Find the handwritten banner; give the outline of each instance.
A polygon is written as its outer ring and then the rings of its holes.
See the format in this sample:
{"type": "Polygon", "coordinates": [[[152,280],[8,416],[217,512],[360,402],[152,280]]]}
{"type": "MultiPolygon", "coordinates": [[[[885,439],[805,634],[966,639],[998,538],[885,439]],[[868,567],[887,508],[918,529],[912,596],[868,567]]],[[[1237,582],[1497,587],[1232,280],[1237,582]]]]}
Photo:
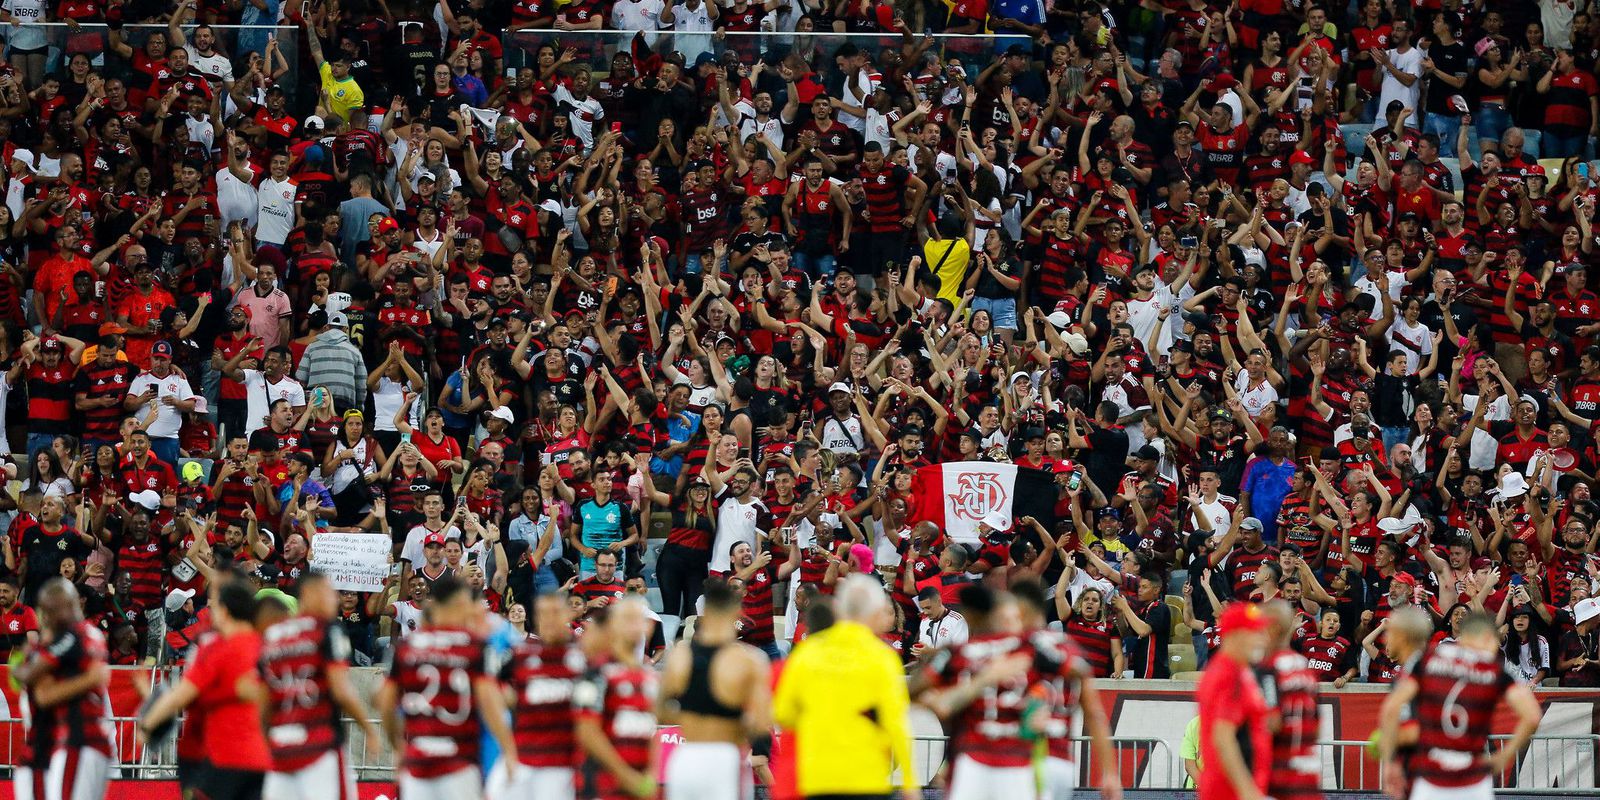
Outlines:
{"type": "Polygon", "coordinates": [[[336,589],[363,592],[381,591],[390,568],[391,544],[389,537],[365,533],[338,533],[329,532],[315,534],[311,541],[310,566],[328,576],[336,589]]]}

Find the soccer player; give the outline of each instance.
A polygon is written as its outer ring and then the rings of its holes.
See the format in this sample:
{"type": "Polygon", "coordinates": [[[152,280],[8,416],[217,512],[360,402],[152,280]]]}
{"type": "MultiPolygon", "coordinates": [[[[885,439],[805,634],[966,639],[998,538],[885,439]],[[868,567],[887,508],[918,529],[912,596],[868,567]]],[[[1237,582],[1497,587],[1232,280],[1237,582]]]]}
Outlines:
{"type": "Polygon", "coordinates": [[[928,656],[923,680],[930,688],[922,694],[924,703],[950,724],[955,732],[951,745],[957,753],[947,796],[953,800],[1019,800],[1038,796],[1032,758],[1034,748],[1023,730],[1030,688],[1051,679],[1075,677],[1074,667],[1058,648],[1040,651],[1024,633],[1018,602],[1010,594],[996,594],[977,584],[961,589],[960,605],[976,633],[966,642],[928,656]]]}
{"type": "Polygon", "coordinates": [[[1416,669],[1399,679],[1380,711],[1381,740],[1385,788],[1397,800],[1405,796],[1404,779],[1410,775],[1410,800],[1490,800],[1493,796],[1493,777],[1512,765],[1537,728],[1542,714],[1537,700],[1529,686],[1509,673],[1500,650],[1500,636],[1494,619],[1481,612],[1472,612],[1462,621],[1455,641],[1441,643],[1423,656],[1416,669]],[[1502,696],[1518,720],[1511,740],[1491,756],[1485,756],[1493,715],[1502,696]],[[1415,700],[1418,729],[1417,747],[1402,770],[1395,757],[1403,706],[1415,700]]]}
{"type": "Polygon", "coordinates": [[[298,615],[268,627],[263,635],[259,672],[267,690],[267,736],[274,767],[264,780],[264,800],[355,797],[354,774],[343,753],[344,737],[340,711],[354,719],[363,729],[369,752],[374,752],[382,739],[350,683],[348,673],[351,646],[342,626],[332,623],[339,608],[339,595],[326,576],[309,570],[298,579],[298,615]]]}
{"type": "Polygon", "coordinates": [[[78,594],[72,583],[56,577],[41,587],[37,600],[42,625],[48,636],[43,645],[33,647],[14,675],[29,691],[33,715],[51,719],[41,730],[51,736],[34,740],[36,764],[43,764],[42,786],[39,775],[34,773],[32,790],[43,789],[37,800],[99,800],[104,797],[110,767],[112,730],[109,718],[107,647],[100,630],[84,621],[78,594]]]}
{"type": "Polygon", "coordinates": [[[1262,659],[1267,643],[1267,619],[1256,604],[1238,601],[1226,607],[1218,621],[1221,646],[1211,657],[1196,690],[1200,713],[1200,762],[1203,766],[1198,787],[1199,800],[1259,800],[1264,797],[1270,766],[1271,738],[1266,721],[1267,707],[1251,668],[1262,659]]]}
{"type": "Polygon", "coordinates": [[[1316,745],[1320,729],[1320,709],[1318,705],[1318,674],[1311,666],[1307,657],[1293,650],[1291,640],[1296,627],[1296,616],[1285,600],[1273,600],[1264,608],[1269,622],[1269,654],[1258,676],[1266,704],[1273,710],[1268,722],[1272,733],[1271,773],[1268,780],[1268,794],[1276,800],[1321,800],[1321,762],[1316,745]]]}
{"type": "Polygon", "coordinates": [[[692,639],[673,649],[666,659],[659,712],[662,722],[680,725],[682,740],[675,748],[666,768],[666,800],[737,800],[752,796],[751,771],[746,766],[745,745],[757,757],[770,755],[771,736],[770,665],[764,652],[735,640],[743,603],[738,590],[723,581],[707,581],[702,598],[705,603],[692,639]]]}
{"type": "MultiPolygon", "coordinates": [[[[478,633],[484,609],[467,584],[449,574],[434,583],[424,626],[397,644],[389,675],[377,694],[376,704],[392,747],[403,756],[398,782],[400,794],[410,800],[468,800],[482,797],[483,787],[479,765],[479,718],[487,726],[504,753],[517,752],[508,723],[504,698],[494,677],[487,674],[482,636],[478,633]]],[[[515,763],[506,760],[508,774],[515,763]]]]}
{"type": "Polygon", "coordinates": [[[564,592],[549,592],[539,595],[534,605],[538,640],[519,643],[499,671],[499,679],[507,687],[513,710],[516,766],[510,775],[495,769],[486,788],[489,800],[536,797],[542,800],[572,800],[575,796],[575,768],[579,756],[575,735],[575,688],[588,670],[583,651],[573,642],[572,617],[564,592]]]}
{"type": "Polygon", "coordinates": [[[1047,630],[1044,588],[1030,579],[1012,586],[1022,615],[1022,624],[1034,646],[1048,652],[1053,649],[1060,654],[1054,657],[1070,662],[1073,674],[1069,676],[1045,676],[1045,681],[1030,688],[1030,697],[1044,696],[1050,700],[1049,722],[1044,732],[1047,742],[1047,755],[1044,767],[1041,797],[1045,800],[1071,800],[1077,777],[1071,734],[1073,716],[1081,711],[1084,731],[1090,735],[1094,761],[1100,766],[1098,791],[1102,800],[1118,800],[1122,796],[1118,761],[1110,743],[1108,722],[1094,682],[1092,668],[1067,634],[1047,630]]]}
{"type": "Polygon", "coordinates": [[[241,574],[229,572],[211,583],[211,624],[220,636],[199,648],[180,683],[153,703],[138,723],[138,732],[146,744],[154,731],[192,705],[191,716],[200,716],[206,762],[194,780],[194,793],[199,797],[245,800],[260,798],[265,774],[271,767],[271,756],[263,733],[260,706],[267,694],[258,679],[261,640],[253,625],[257,609],[255,590],[241,574]]]}
{"type": "Polygon", "coordinates": [[[589,629],[585,636],[602,635],[611,660],[591,671],[575,693],[577,741],[588,759],[587,770],[593,779],[586,796],[598,800],[626,800],[630,798],[655,798],[657,788],[655,779],[658,748],[657,721],[654,711],[658,689],[655,671],[644,665],[637,654],[648,631],[644,601],[636,596],[629,596],[604,609],[604,624],[589,629]]]}

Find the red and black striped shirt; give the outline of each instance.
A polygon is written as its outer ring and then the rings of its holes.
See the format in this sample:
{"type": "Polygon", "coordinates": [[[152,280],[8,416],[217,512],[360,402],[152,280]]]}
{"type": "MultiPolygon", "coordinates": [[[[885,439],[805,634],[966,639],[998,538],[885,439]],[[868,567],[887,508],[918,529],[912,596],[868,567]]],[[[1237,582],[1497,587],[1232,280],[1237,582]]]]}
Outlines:
{"type": "Polygon", "coordinates": [[[572,645],[549,645],[525,641],[517,646],[499,672],[499,679],[515,691],[513,732],[519,763],[538,768],[575,767],[578,757],[574,725],[574,700],[578,683],[587,670],[582,650],[572,645]]]}
{"type": "Polygon", "coordinates": [[[263,634],[259,670],[269,694],[266,710],[267,739],[276,772],[295,772],[308,766],[328,752],[338,750],[344,739],[339,711],[333,701],[327,677],[329,670],[346,666],[352,648],[341,625],[329,625],[310,616],[298,616],[273,625],[263,634]]]}
{"type": "Polygon", "coordinates": [[[862,164],[857,166],[857,173],[863,183],[868,214],[868,230],[873,233],[903,234],[905,229],[901,225],[901,219],[907,215],[904,199],[910,173],[906,168],[885,161],[879,170],[874,171],[862,164]]]}
{"type": "Polygon", "coordinates": [[[434,778],[479,764],[480,725],[473,706],[473,682],[485,674],[485,650],[480,638],[466,630],[446,628],[422,628],[399,640],[387,679],[399,689],[406,747],[403,766],[407,774],[417,778],[434,778]],[[447,748],[438,746],[445,741],[453,745],[447,748]]]}

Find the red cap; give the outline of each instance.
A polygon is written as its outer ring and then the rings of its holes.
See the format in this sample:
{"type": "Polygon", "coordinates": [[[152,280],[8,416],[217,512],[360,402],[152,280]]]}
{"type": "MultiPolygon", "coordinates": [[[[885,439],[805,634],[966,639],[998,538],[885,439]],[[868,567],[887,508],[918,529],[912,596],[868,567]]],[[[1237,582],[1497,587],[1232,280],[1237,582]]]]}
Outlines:
{"type": "Polygon", "coordinates": [[[1524,171],[1524,177],[1540,176],[1543,177],[1547,176],[1547,172],[1543,166],[1538,164],[1534,164],[1527,167],[1524,171]]]}
{"type": "Polygon", "coordinates": [[[1070,459],[1056,462],[1054,469],[1054,474],[1061,474],[1074,472],[1078,466],[1070,459]]]}
{"type": "Polygon", "coordinates": [[[431,532],[424,536],[422,542],[423,546],[436,544],[441,546],[445,544],[446,538],[444,534],[440,532],[431,532]]]}
{"type": "Polygon", "coordinates": [[[1234,602],[1227,606],[1220,617],[1218,623],[1219,633],[1224,636],[1240,631],[1265,632],[1268,628],[1268,619],[1257,604],[1245,602],[1234,602]]]}
{"type": "Polygon", "coordinates": [[[1398,572],[1392,577],[1391,581],[1413,586],[1417,586],[1417,581],[1416,577],[1409,573],[1405,572],[1398,572]]]}
{"type": "Polygon", "coordinates": [[[392,231],[397,231],[400,227],[398,222],[392,217],[385,217],[378,223],[378,233],[386,233],[392,231]]]}
{"type": "Polygon", "coordinates": [[[1316,162],[1313,157],[1309,152],[1302,150],[1296,150],[1291,155],[1289,160],[1290,164],[1299,164],[1312,165],[1316,162]]]}
{"type": "Polygon", "coordinates": [[[1227,74],[1221,74],[1213,78],[1211,84],[1211,91],[1218,94],[1226,91],[1239,85],[1238,80],[1231,75],[1227,74]]]}

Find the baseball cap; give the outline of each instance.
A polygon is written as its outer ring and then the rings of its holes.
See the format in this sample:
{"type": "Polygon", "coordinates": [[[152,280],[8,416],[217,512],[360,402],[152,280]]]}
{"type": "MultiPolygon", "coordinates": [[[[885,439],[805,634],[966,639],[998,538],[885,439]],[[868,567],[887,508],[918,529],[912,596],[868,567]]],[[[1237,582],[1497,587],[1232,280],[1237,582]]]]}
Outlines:
{"type": "Polygon", "coordinates": [[[1576,604],[1573,609],[1573,614],[1575,622],[1580,625],[1600,615],[1600,598],[1588,598],[1576,604]]]}
{"type": "Polygon", "coordinates": [[[1415,576],[1407,572],[1402,571],[1397,573],[1391,578],[1391,583],[1399,583],[1411,586],[1417,586],[1417,580],[1415,576]]]}
{"type": "Polygon", "coordinates": [[[129,494],[129,500],[151,512],[155,510],[161,505],[161,494],[153,490],[145,490],[140,492],[129,494]]]}
{"type": "Polygon", "coordinates": [[[1302,150],[1296,150],[1290,155],[1289,164],[1298,164],[1313,165],[1316,161],[1309,152],[1302,150]]]}
{"type": "Polygon", "coordinates": [[[1263,523],[1257,517],[1245,517],[1240,523],[1241,531],[1246,529],[1258,531],[1263,531],[1263,523]]]}
{"type": "Polygon", "coordinates": [[[1538,164],[1534,164],[1527,167],[1524,171],[1524,177],[1547,177],[1547,173],[1544,167],[1538,164]]]}
{"type": "Polygon", "coordinates": [[[385,233],[399,230],[399,223],[392,217],[385,217],[378,223],[378,233],[385,233]]]}
{"type": "Polygon", "coordinates": [[[1059,474],[1070,473],[1075,471],[1077,467],[1076,463],[1071,460],[1063,460],[1057,462],[1054,466],[1054,473],[1059,474]]]}
{"type": "Polygon", "coordinates": [[[562,209],[561,205],[558,200],[548,199],[541,202],[538,207],[543,210],[553,214],[562,214],[562,209]]]}
{"type": "Polygon", "coordinates": [[[1474,46],[1475,54],[1479,57],[1483,57],[1489,50],[1499,46],[1493,37],[1485,36],[1476,42],[1474,46]]]}
{"type": "Polygon", "coordinates": [[[193,589],[173,589],[167,595],[163,604],[164,609],[169,613],[174,613],[180,610],[184,604],[194,597],[196,593],[193,589]]]}
{"type": "Polygon", "coordinates": [[[58,336],[52,335],[43,338],[40,345],[41,350],[60,350],[64,348],[58,336]]]}
{"type": "Polygon", "coordinates": [[[336,327],[348,327],[349,323],[348,316],[342,311],[328,313],[328,325],[336,327]]]}
{"type": "Polygon", "coordinates": [[[434,545],[438,545],[442,546],[445,542],[445,534],[438,532],[433,532],[425,535],[422,541],[423,546],[434,545]]]}
{"type": "Polygon", "coordinates": [[[303,123],[305,128],[309,131],[322,132],[325,128],[325,122],[320,116],[312,115],[306,118],[303,123]]]}
{"type": "Polygon", "coordinates": [[[1146,444],[1137,449],[1133,454],[1133,457],[1140,460],[1159,460],[1160,454],[1158,450],[1150,445],[1146,444]]]}
{"type": "Polygon", "coordinates": [[[127,333],[126,328],[114,322],[107,321],[101,324],[98,331],[99,335],[122,335],[127,333]]]}
{"type": "Polygon", "coordinates": [[[1011,521],[1008,515],[998,512],[990,512],[981,519],[980,523],[997,532],[1003,532],[1011,529],[1011,521]]]}
{"type": "Polygon", "coordinates": [[[1047,321],[1058,330],[1062,330],[1069,327],[1073,321],[1071,315],[1064,311],[1058,310],[1052,312],[1045,317],[1047,321]]]}
{"type": "Polygon", "coordinates": [[[842,382],[835,382],[828,388],[828,393],[841,392],[848,394],[853,394],[854,390],[849,384],[842,382]]]}
{"type": "Polygon", "coordinates": [[[514,416],[511,410],[505,406],[501,406],[492,410],[488,414],[489,417],[499,419],[509,424],[514,421],[514,416]]]}
{"type": "Polygon", "coordinates": [[[263,582],[270,583],[274,583],[278,581],[282,574],[281,570],[275,565],[268,563],[262,563],[257,565],[251,573],[252,577],[263,582]]]}
{"type": "Polygon", "coordinates": [[[1236,632],[1265,632],[1269,626],[1267,617],[1256,604],[1245,602],[1234,602],[1227,606],[1218,620],[1218,631],[1223,637],[1236,632]]]}
{"type": "Polygon", "coordinates": [[[201,479],[204,474],[204,469],[200,463],[196,461],[189,461],[183,465],[181,472],[182,479],[187,482],[193,482],[201,479]]]}

